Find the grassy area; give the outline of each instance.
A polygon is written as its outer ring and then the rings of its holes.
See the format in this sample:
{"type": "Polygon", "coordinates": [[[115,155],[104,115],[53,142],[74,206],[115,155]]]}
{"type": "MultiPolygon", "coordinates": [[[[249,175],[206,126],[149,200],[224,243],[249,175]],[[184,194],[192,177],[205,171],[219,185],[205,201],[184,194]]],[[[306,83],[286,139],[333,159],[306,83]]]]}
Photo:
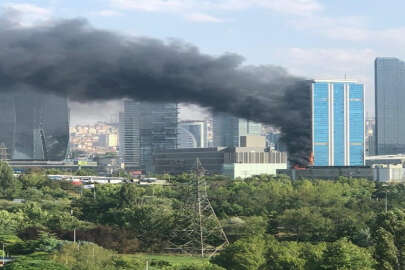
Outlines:
{"type": "Polygon", "coordinates": [[[150,267],[148,268],[151,270],[156,270],[161,269],[162,266],[166,264],[166,265],[170,265],[174,266],[179,265],[196,265],[205,263],[209,261],[209,259],[207,258],[203,258],[196,256],[185,255],[165,254],[143,254],[141,255],[125,255],[123,256],[130,257],[141,257],[146,258],[149,262],[150,267]]]}

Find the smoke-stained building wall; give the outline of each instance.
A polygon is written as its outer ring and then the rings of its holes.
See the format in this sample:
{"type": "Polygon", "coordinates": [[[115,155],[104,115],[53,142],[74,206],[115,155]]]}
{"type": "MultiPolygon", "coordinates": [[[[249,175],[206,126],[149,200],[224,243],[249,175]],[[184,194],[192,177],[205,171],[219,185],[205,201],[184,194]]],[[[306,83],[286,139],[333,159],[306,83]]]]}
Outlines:
{"type": "Polygon", "coordinates": [[[376,128],[375,126],[376,154],[379,155],[396,154],[405,153],[405,108],[404,104],[405,98],[405,63],[396,58],[381,57],[375,59],[375,98],[376,128]]]}
{"type": "Polygon", "coordinates": [[[148,173],[153,173],[153,167],[152,156],[153,152],[168,149],[177,149],[177,132],[178,110],[177,104],[173,103],[160,103],[138,102],[127,100],[124,103],[124,111],[120,116],[120,155],[126,167],[143,170],[148,173]]]}
{"type": "Polygon", "coordinates": [[[4,143],[7,149],[9,159],[18,160],[44,160],[59,161],[65,159],[69,141],[69,111],[67,98],[36,92],[27,89],[17,91],[8,92],[0,94],[0,143],[4,143]]]}
{"type": "Polygon", "coordinates": [[[247,120],[236,117],[228,114],[220,113],[216,113],[213,117],[213,126],[214,146],[219,147],[223,146],[228,147],[236,147],[240,146],[240,137],[250,135],[261,135],[262,131],[262,124],[247,120]]]}
{"type": "Polygon", "coordinates": [[[363,84],[351,81],[317,81],[313,83],[312,94],[312,99],[313,107],[312,111],[313,125],[313,142],[314,166],[364,166],[364,130],[365,126],[364,111],[364,88],[363,84]]]}

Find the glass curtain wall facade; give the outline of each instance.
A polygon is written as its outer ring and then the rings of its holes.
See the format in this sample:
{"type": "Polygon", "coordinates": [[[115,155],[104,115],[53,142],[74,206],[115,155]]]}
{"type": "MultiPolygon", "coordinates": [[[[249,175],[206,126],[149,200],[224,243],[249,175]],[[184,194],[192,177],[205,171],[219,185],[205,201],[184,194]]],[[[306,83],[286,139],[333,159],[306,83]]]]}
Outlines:
{"type": "Polygon", "coordinates": [[[148,173],[154,172],[153,165],[153,153],[167,149],[177,149],[177,133],[178,111],[177,104],[169,103],[152,103],[144,102],[124,101],[124,111],[120,116],[120,155],[126,167],[130,168],[143,170],[148,173]]]}
{"type": "Polygon", "coordinates": [[[401,154],[405,153],[405,108],[404,104],[405,96],[405,62],[402,61],[396,58],[376,58],[375,63],[375,112],[376,116],[375,137],[376,146],[375,149],[377,155],[401,154]]]}
{"type": "Polygon", "coordinates": [[[262,125],[248,120],[242,119],[226,114],[220,113],[216,113],[213,118],[213,126],[214,146],[217,147],[223,146],[230,147],[240,147],[240,137],[250,135],[262,135],[262,125]]]}
{"type": "Polygon", "coordinates": [[[193,121],[180,121],[178,128],[178,148],[200,148],[207,147],[207,130],[205,121],[193,121]]]}
{"type": "Polygon", "coordinates": [[[364,88],[363,84],[349,81],[318,81],[313,84],[312,91],[312,104],[313,142],[314,166],[364,166],[364,88]]]}
{"type": "Polygon", "coordinates": [[[0,97],[0,144],[4,144],[7,149],[8,158],[14,160],[39,160],[60,161],[66,158],[69,140],[69,111],[67,98],[35,92],[31,90],[21,90],[1,94],[0,97]]]}

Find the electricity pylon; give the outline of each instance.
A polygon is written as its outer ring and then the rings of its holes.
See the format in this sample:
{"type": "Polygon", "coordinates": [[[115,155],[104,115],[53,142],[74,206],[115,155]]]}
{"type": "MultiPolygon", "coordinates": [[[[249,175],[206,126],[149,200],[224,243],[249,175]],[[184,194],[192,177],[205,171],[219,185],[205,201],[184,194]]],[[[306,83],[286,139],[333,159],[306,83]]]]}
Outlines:
{"type": "Polygon", "coordinates": [[[0,160],[2,161],[6,161],[8,158],[8,149],[4,143],[1,143],[0,146],[0,160]]]}
{"type": "Polygon", "coordinates": [[[204,176],[204,170],[199,159],[197,159],[193,175],[193,179],[191,183],[186,185],[184,190],[187,194],[182,203],[182,207],[175,219],[176,227],[172,234],[170,242],[171,244],[170,250],[185,253],[194,254],[198,253],[203,257],[207,256],[210,257],[214,255],[225,246],[229,244],[228,239],[216,214],[210,203],[207,193],[207,185],[204,176]]]}

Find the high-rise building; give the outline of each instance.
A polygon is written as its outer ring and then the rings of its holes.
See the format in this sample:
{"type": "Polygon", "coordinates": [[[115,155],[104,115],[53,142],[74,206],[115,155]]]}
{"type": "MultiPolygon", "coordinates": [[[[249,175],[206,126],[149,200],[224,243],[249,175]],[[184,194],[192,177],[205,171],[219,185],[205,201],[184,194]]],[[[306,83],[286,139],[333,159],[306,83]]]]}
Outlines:
{"type": "Polygon", "coordinates": [[[372,156],[376,155],[375,150],[376,143],[375,142],[375,119],[367,118],[366,117],[365,126],[365,150],[366,156],[372,156]]]}
{"type": "Polygon", "coordinates": [[[128,100],[124,102],[124,112],[120,114],[119,140],[120,144],[120,156],[127,168],[139,169],[149,173],[153,172],[152,152],[159,151],[166,149],[177,149],[177,132],[178,110],[177,104],[169,103],[159,103],[137,102],[128,100]]]}
{"type": "Polygon", "coordinates": [[[364,166],[364,130],[365,126],[364,111],[364,88],[363,84],[351,81],[317,81],[313,83],[312,92],[312,104],[313,142],[314,166],[364,166]]]}
{"type": "Polygon", "coordinates": [[[183,121],[179,122],[178,131],[178,148],[200,148],[207,147],[207,126],[205,121],[198,121],[193,120],[189,121],[183,121]]]}
{"type": "Polygon", "coordinates": [[[218,147],[223,146],[229,147],[232,146],[236,147],[240,146],[240,137],[250,135],[262,135],[262,125],[248,120],[238,118],[231,115],[220,113],[216,113],[213,118],[213,134],[214,146],[218,147]]]}
{"type": "Polygon", "coordinates": [[[18,160],[42,160],[59,161],[65,159],[69,141],[69,111],[67,98],[41,93],[35,92],[31,90],[20,90],[1,94],[0,97],[0,143],[3,143],[7,149],[7,154],[9,159],[18,160]]]}
{"type": "Polygon", "coordinates": [[[378,155],[396,154],[405,153],[405,108],[404,104],[405,100],[405,63],[396,58],[376,58],[375,63],[375,103],[376,125],[375,129],[376,153],[378,155]]]}

